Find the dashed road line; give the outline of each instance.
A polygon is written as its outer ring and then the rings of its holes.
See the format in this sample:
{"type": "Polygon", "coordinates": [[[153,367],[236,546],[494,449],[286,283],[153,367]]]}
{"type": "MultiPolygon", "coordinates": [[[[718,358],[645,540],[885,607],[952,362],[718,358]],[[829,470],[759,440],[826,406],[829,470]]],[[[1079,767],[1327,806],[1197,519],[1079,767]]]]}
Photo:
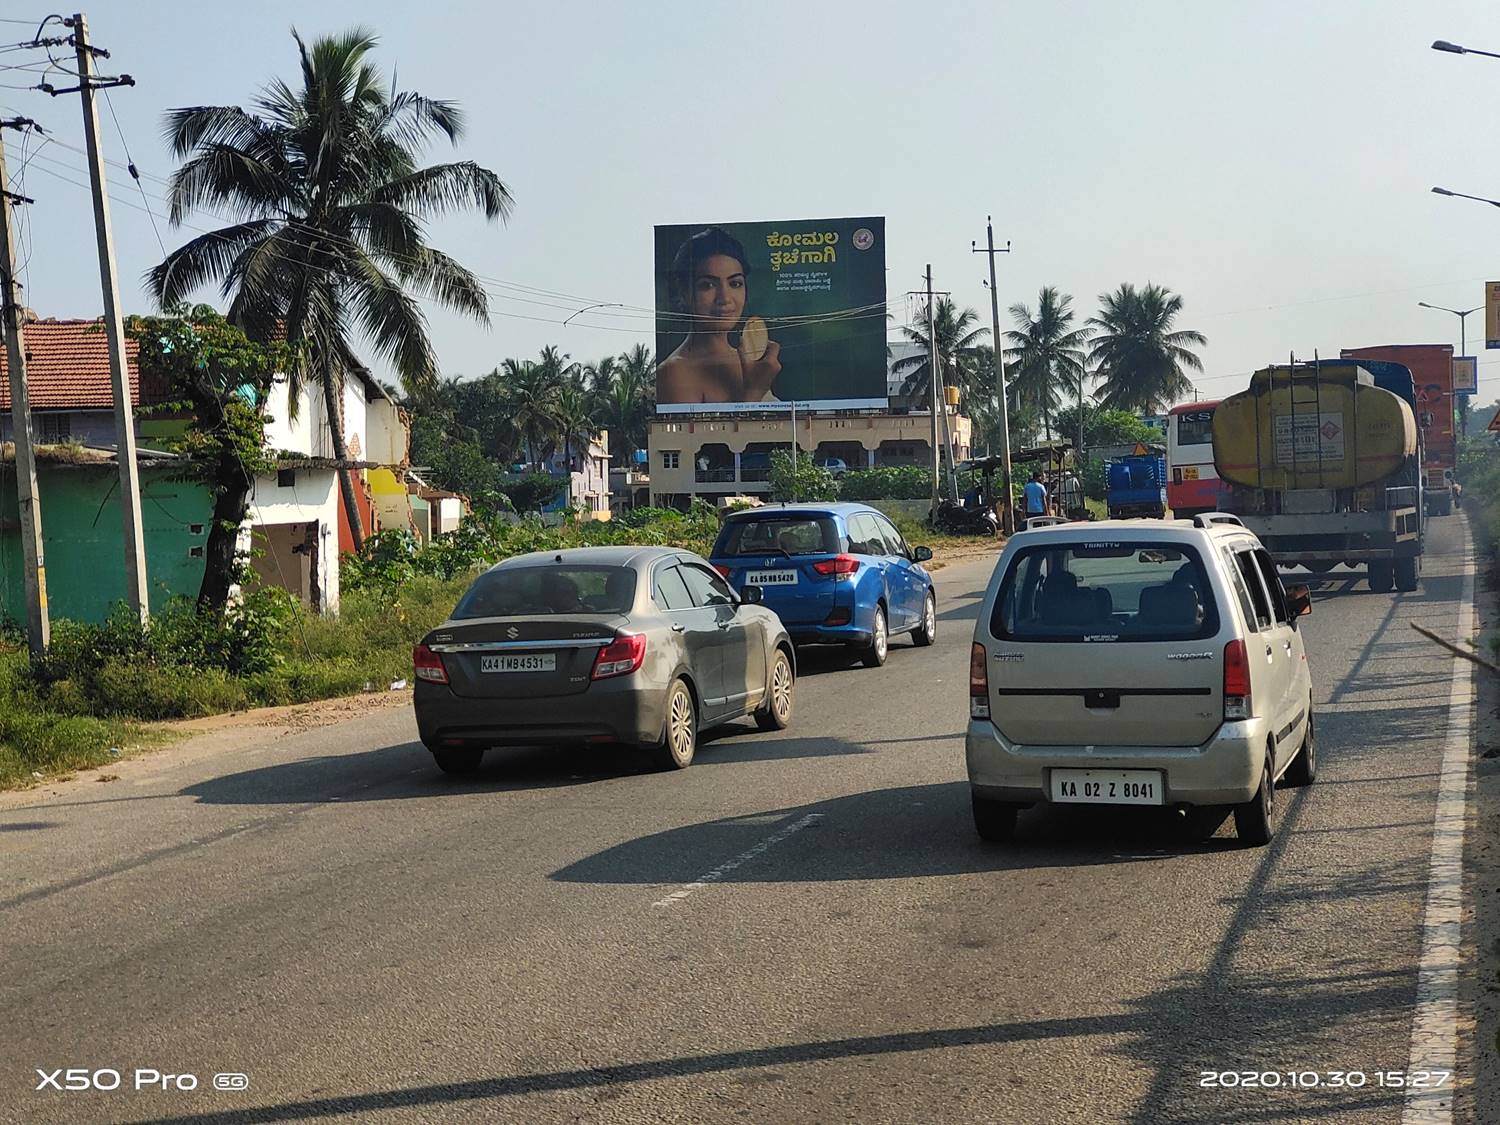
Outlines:
{"type": "Polygon", "coordinates": [[[694,881],[686,884],[665,897],[653,903],[654,907],[669,907],[685,899],[704,886],[720,881],[723,877],[791,836],[815,823],[823,817],[823,813],[809,813],[793,823],[787,825],[746,851],[706,873],[694,881]]]}

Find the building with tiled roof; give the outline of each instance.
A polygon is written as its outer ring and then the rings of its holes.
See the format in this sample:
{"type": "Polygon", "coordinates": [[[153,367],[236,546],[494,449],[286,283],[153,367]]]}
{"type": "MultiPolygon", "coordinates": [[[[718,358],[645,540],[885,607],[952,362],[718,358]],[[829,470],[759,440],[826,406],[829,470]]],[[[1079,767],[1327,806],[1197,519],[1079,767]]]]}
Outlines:
{"type": "MultiPolygon", "coordinates": [[[[86,443],[114,445],[113,399],[108,347],[102,319],[28,320],[21,331],[26,354],[27,382],[36,440],[43,443],[77,440],[86,443]]],[[[0,347],[0,411],[6,415],[0,422],[0,436],[8,440],[12,434],[9,372],[6,350],[0,347]]],[[[127,371],[133,408],[141,403],[139,375],[135,364],[138,348],[134,342],[126,339],[127,371]]]]}

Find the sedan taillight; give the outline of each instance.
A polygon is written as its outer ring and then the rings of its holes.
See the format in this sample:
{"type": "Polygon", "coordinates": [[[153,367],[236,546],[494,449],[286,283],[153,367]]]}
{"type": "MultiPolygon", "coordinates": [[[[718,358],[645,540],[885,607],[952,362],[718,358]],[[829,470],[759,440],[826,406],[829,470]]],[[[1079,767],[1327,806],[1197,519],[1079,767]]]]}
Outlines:
{"type": "Polygon", "coordinates": [[[646,652],[646,636],[642,634],[625,634],[601,649],[597,655],[591,678],[597,680],[631,674],[641,668],[646,652]]]}
{"type": "Polygon", "coordinates": [[[449,678],[440,656],[424,644],[417,644],[413,650],[413,660],[415,679],[437,684],[449,684],[449,678]]]}
{"type": "Polygon", "coordinates": [[[969,679],[970,709],[971,719],[991,719],[987,670],[987,651],[981,643],[976,642],[972,646],[969,679]]]}

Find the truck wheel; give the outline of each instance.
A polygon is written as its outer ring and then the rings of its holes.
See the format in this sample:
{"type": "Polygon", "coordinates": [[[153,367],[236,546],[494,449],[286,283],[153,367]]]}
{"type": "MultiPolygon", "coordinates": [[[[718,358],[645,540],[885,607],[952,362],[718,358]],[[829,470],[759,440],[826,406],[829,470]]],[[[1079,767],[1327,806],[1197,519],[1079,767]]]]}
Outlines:
{"type": "Polygon", "coordinates": [[[1411,592],[1418,589],[1420,573],[1418,556],[1411,556],[1395,560],[1394,567],[1394,582],[1396,590],[1402,592],[1411,592]]]}
{"type": "Polygon", "coordinates": [[[1368,568],[1368,583],[1371,591],[1377,593],[1388,593],[1392,590],[1394,582],[1394,570],[1392,561],[1387,559],[1378,559],[1369,561],[1368,568]]]}

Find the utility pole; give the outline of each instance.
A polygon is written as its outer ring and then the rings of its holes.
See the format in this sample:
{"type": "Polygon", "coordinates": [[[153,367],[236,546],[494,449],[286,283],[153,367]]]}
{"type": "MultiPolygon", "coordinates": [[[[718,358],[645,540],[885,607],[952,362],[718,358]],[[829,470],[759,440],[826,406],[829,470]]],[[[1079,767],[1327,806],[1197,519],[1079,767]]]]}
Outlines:
{"type": "Polygon", "coordinates": [[[932,268],[930,262],[926,268],[925,278],[926,282],[928,336],[928,356],[931,408],[932,476],[931,489],[931,511],[935,517],[939,499],[940,461],[941,453],[938,414],[938,353],[935,329],[935,309],[933,291],[932,268]]]}
{"type": "Polygon", "coordinates": [[[12,203],[26,204],[33,201],[9,191],[5,160],[3,131],[4,127],[25,128],[34,124],[25,118],[0,122],[0,255],[0,302],[7,355],[14,442],[18,504],[22,549],[22,566],[27,612],[28,649],[34,659],[44,656],[50,644],[50,624],[46,592],[45,565],[39,493],[32,438],[19,286],[15,276],[15,235],[10,210],[12,203]]]}
{"type": "MultiPolygon", "coordinates": [[[[72,28],[80,83],[84,127],[93,203],[104,308],[104,326],[107,337],[116,426],[125,555],[126,598],[132,612],[143,624],[149,613],[148,589],[134,423],[111,228],[95,93],[95,89],[135,83],[129,76],[102,80],[94,78],[93,63],[95,52],[106,57],[109,53],[90,46],[86,20],[80,12],[67,21],[72,28]]],[[[55,95],[72,90],[48,90],[55,95]]]]}
{"type": "Polygon", "coordinates": [[[987,216],[987,249],[982,251],[971,241],[971,251],[987,253],[989,262],[990,286],[992,301],[992,340],[999,414],[1002,457],[1002,483],[1004,500],[1001,514],[1003,530],[1006,535],[1014,534],[1014,497],[1008,417],[1008,403],[998,306],[995,254],[1010,251],[1010,241],[1002,251],[995,248],[992,217],[987,216]]]}

